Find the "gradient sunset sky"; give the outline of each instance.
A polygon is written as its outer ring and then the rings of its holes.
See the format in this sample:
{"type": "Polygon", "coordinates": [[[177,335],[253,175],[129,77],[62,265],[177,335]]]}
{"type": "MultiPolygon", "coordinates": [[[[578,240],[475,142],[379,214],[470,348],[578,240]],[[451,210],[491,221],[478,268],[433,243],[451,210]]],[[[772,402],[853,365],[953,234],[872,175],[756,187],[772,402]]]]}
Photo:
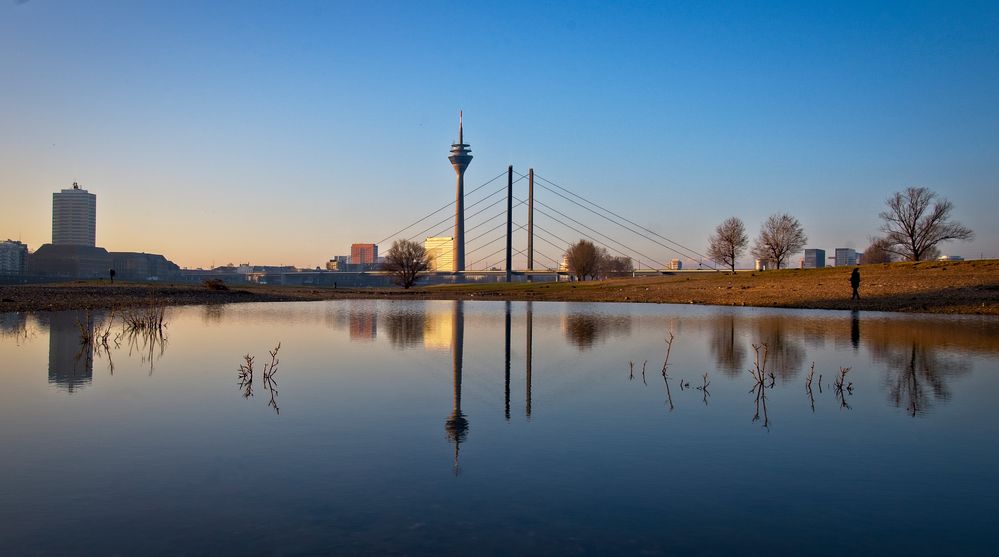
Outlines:
{"type": "MultiPolygon", "coordinates": [[[[465,110],[465,137],[475,157],[465,177],[469,190],[513,166],[520,173],[528,168],[684,245],[703,251],[712,228],[730,215],[742,218],[753,237],[768,214],[787,210],[803,223],[812,248],[864,247],[878,230],[885,197],[908,186],[927,186],[955,203],[954,218],[976,231],[975,241],[945,244],[942,251],[971,258],[999,255],[999,2],[364,2],[0,1],[0,238],[22,239],[33,250],[51,240],[51,195],[75,181],[98,196],[97,244],[110,250],[161,253],[186,268],[244,262],[316,267],[356,242],[374,242],[453,199],[454,173],[445,157],[456,135],[458,109],[465,110]]],[[[588,217],[551,196],[540,198],[581,220],[588,217]]],[[[644,251],[667,260],[674,255],[655,245],[635,243],[644,251]]]]}

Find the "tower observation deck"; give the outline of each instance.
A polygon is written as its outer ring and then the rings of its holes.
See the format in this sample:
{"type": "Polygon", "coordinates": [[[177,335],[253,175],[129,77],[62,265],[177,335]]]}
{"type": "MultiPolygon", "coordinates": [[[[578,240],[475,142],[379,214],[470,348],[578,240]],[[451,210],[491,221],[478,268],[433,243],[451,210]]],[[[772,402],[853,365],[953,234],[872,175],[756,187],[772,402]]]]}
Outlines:
{"type": "Polygon", "coordinates": [[[468,144],[463,143],[463,134],[462,113],[459,111],[459,132],[457,142],[451,145],[449,159],[457,175],[454,239],[454,271],[460,272],[465,270],[464,208],[464,173],[473,158],[468,144]]]}

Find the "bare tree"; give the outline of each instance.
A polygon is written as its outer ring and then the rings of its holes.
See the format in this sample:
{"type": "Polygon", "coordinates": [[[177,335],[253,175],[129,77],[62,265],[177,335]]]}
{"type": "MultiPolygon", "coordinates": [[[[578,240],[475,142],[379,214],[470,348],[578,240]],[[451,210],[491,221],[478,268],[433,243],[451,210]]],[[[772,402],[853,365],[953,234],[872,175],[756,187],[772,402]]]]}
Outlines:
{"type": "Polygon", "coordinates": [[[565,254],[567,259],[569,272],[579,280],[584,280],[588,276],[595,279],[600,271],[601,264],[605,256],[606,252],[597,248],[592,242],[583,239],[569,247],[565,254]]]}
{"type": "Polygon", "coordinates": [[[633,270],[633,264],[631,258],[624,256],[610,256],[605,253],[601,265],[603,276],[626,276],[631,274],[633,270]]]}
{"type": "Polygon", "coordinates": [[[888,250],[889,244],[888,240],[884,238],[871,238],[869,247],[863,253],[860,261],[864,264],[878,264],[891,263],[893,259],[893,254],[888,250]]]}
{"type": "Polygon", "coordinates": [[[745,250],[748,244],[748,239],[743,222],[736,217],[730,217],[717,226],[714,233],[709,238],[708,256],[715,261],[729,267],[734,274],[736,261],[745,250]]]}
{"type": "Polygon", "coordinates": [[[950,215],[954,204],[943,198],[938,198],[936,193],[924,187],[910,187],[902,192],[897,192],[886,200],[887,209],[878,215],[883,220],[882,229],[889,244],[887,250],[911,261],[919,261],[930,257],[934,252],[938,254],[937,245],[943,242],[953,240],[971,240],[975,237],[973,231],[959,223],[950,221],[950,215]]]}
{"type": "Polygon", "coordinates": [[[414,242],[407,240],[395,240],[386,255],[382,269],[392,274],[395,282],[406,289],[414,285],[419,272],[428,270],[430,266],[429,257],[424,247],[414,242]]]}
{"type": "Polygon", "coordinates": [[[785,261],[789,256],[802,250],[807,241],[803,228],[797,219],[785,213],[771,215],[762,226],[758,237],[753,248],[753,255],[759,258],[768,259],[780,269],[785,261]]]}

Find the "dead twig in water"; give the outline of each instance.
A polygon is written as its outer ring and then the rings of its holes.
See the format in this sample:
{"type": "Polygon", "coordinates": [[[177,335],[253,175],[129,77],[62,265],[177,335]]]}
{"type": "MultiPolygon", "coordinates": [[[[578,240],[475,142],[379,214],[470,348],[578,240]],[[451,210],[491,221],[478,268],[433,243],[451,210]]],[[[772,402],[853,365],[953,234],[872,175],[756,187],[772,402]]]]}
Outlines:
{"type": "Polygon", "coordinates": [[[815,400],[813,394],[812,388],[812,384],[815,368],[815,362],[813,361],[809,372],[806,379],[806,391],[808,395],[810,402],[811,410],[815,413],[815,400]]]}
{"type": "Polygon", "coordinates": [[[674,339],[674,336],[672,332],[668,330],[668,336],[665,341],[667,346],[664,362],[661,373],[663,377],[667,395],[667,401],[670,411],[674,410],[674,406],[672,401],[669,380],[668,370],[672,344],[674,339]]]}
{"type": "Polygon", "coordinates": [[[841,404],[841,408],[851,409],[846,400],[847,395],[853,396],[853,387],[852,382],[846,383],[845,378],[851,368],[847,367],[845,368],[841,367],[839,377],[834,382],[835,394],[841,404]]]}
{"type": "Polygon", "coordinates": [[[239,365],[238,373],[239,387],[242,391],[244,398],[248,398],[253,396],[252,386],[254,373],[253,368],[253,363],[254,357],[248,354],[244,355],[244,363],[239,365]]]}

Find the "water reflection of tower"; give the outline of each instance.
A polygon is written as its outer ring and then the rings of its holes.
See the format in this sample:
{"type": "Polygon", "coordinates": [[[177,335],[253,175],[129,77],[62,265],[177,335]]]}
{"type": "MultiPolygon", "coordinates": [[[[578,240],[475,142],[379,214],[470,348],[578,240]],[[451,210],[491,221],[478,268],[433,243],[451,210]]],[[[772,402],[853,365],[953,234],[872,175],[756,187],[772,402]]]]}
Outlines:
{"type": "Polygon", "coordinates": [[[49,382],[66,389],[70,393],[92,382],[93,370],[93,356],[89,346],[81,344],[81,326],[87,334],[92,336],[94,329],[93,319],[85,312],[57,312],[52,314],[49,320],[50,331],[49,340],[49,382]]]}
{"type": "Polygon", "coordinates": [[[453,395],[453,408],[445,423],[445,428],[449,441],[454,444],[454,471],[456,475],[459,471],[459,454],[460,444],[467,438],[468,421],[461,410],[461,392],[463,345],[463,301],[454,301],[454,324],[452,338],[453,395]]]}
{"type": "Polygon", "coordinates": [[[532,360],[533,338],[533,303],[529,300],[527,303],[526,328],[526,376],[525,380],[526,386],[526,396],[525,413],[528,420],[531,418],[532,404],[532,360]]]}
{"type": "Polygon", "coordinates": [[[452,144],[449,159],[457,175],[454,241],[454,270],[460,272],[465,270],[464,215],[463,192],[464,180],[464,174],[473,157],[470,153],[469,145],[463,142],[463,134],[462,117],[460,112],[459,117],[459,134],[457,143],[452,144]]]}

